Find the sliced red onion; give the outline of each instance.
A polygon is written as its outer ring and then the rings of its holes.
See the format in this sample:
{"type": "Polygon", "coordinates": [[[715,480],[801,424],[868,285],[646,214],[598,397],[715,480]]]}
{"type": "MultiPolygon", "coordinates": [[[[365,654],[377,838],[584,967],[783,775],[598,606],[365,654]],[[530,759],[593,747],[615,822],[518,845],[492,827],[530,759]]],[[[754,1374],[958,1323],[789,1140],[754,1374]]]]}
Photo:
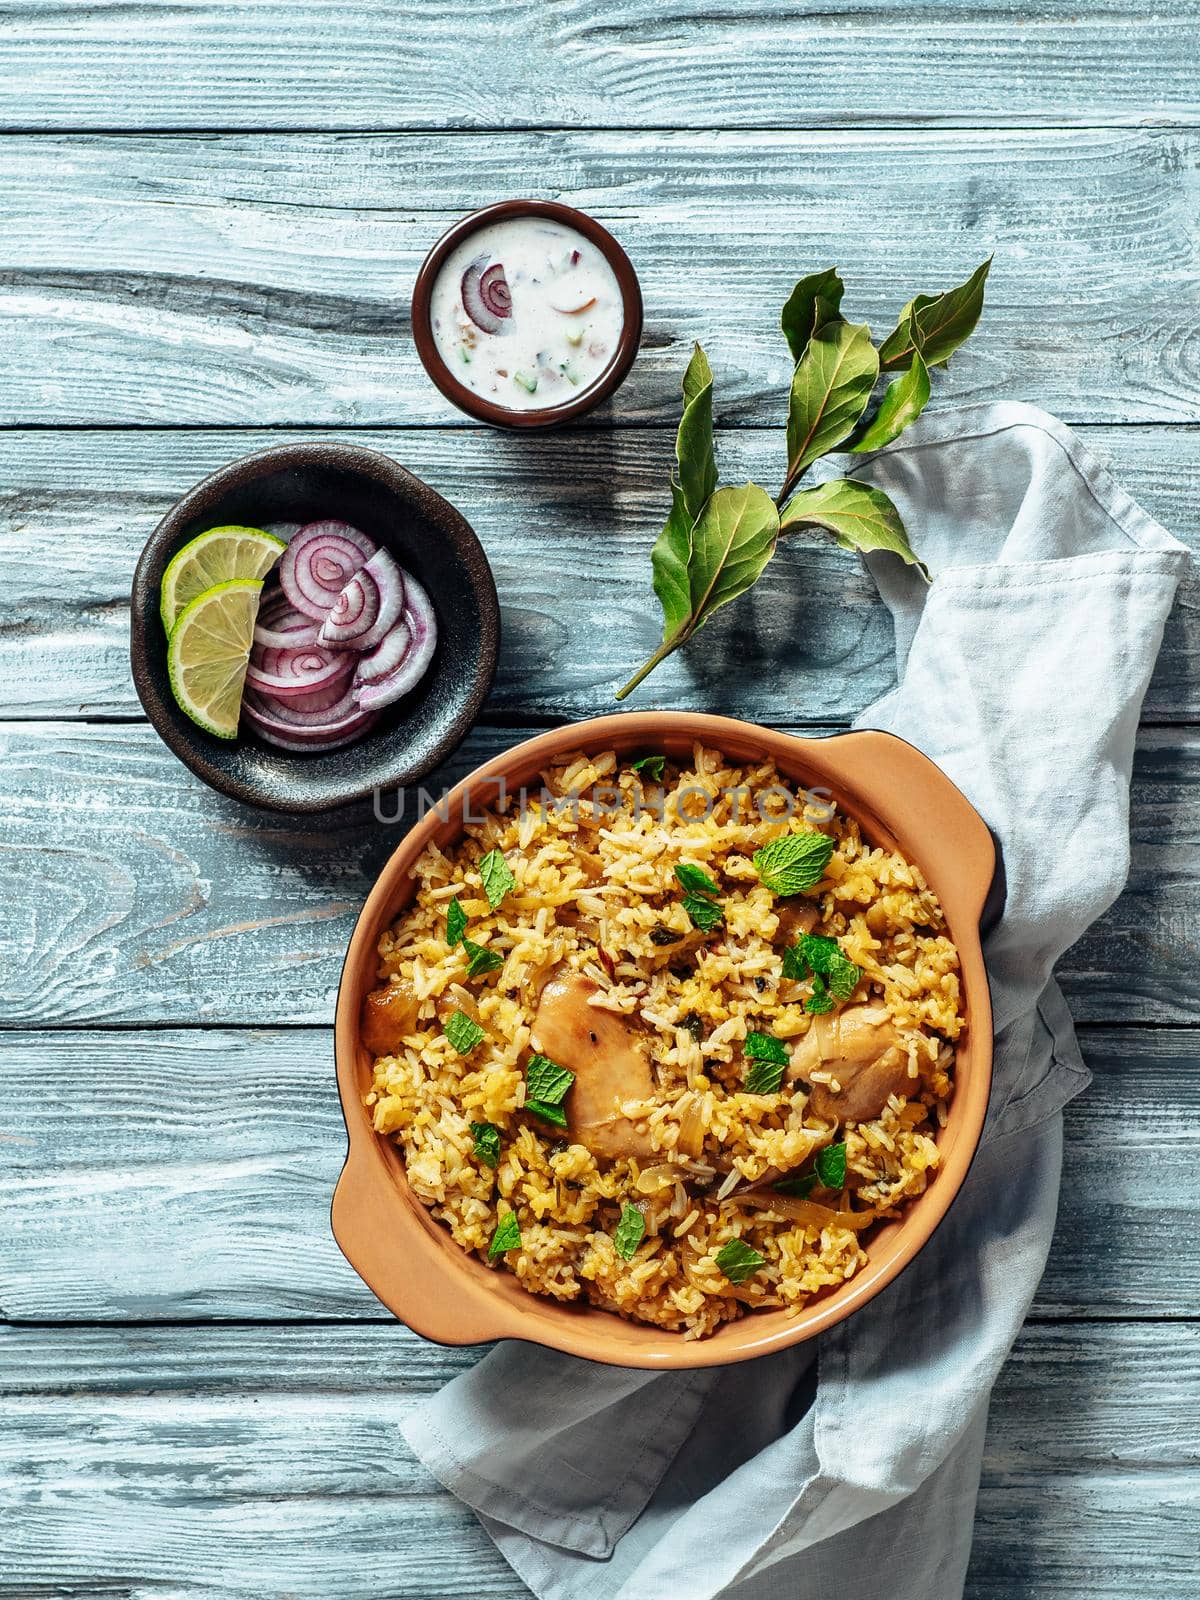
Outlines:
{"type": "Polygon", "coordinates": [[[343,522],[329,520],[306,525],[293,537],[279,564],[279,581],[290,603],[306,615],[323,622],[352,576],[375,554],[378,547],[365,534],[343,522]]]}
{"type": "Polygon", "coordinates": [[[318,644],[296,648],[254,647],[246,673],[246,683],[250,688],[283,697],[317,693],[344,681],[353,671],[354,658],[344,653],[328,651],[318,644]]]}
{"type": "Polygon", "coordinates": [[[371,682],[362,681],[362,662],[356,674],[359,705],[365,710],[377,710],[395,702],[411,691],[424,675],[432,659],[437,644],[437,623],[428,594],[412,575],[405,572],[406,603],[404,621],[411,635],[410,647],[399,665],[385,677],[371,682]]]}
{"type": "Polygon", "coordinates": [[[369,654],[363,657],[356,670],[356,682],[373,682],[385,677],[401,664],[411,645],[412,635],[406,622],[402,619],[394,624],[377,648],[369,654]]]}
{"type": "Polygon", "coordinates": [[[254,632],[255,643],[262,647],[296,647],[316,643],[320,625],[312,618],[294,608],[282,592],[277,589],[261,602],[254,632]]]}
{"type": "Polygon", "coordinates": [[[262,739],[283,749],[303,753],[317,753],[346,744],[361,736],[377,719],[375,713],[352,709],[335,717],[328,712],[311,712],[305,721],[284,718],[276,707],[269,705],[257,696],[249,694],[244,697],[242,708],[247,720],[262,739]]]}
{"type": "Polygon", "coordinates": [[[358,650],[373,649],[401,617],[405,601],[404,574],[389,553],[381,548],[350,580],[342,591],[320,631],[320,641],[323,645],[358,650]]]}
{"type": "Polygon", "coordinates": [[[270,712],[281,721],[301,725],[312,720],[313,713],[321,713],[319,720],[330,721],[357,709],[357,694],[352,676],[338,680],[325,689],[302,695],[281,696],[259,692],[255,697],[261,708],[270,712]]]}
{"type": "Polygon", "coordinates": [[[490,258],[484,253],[474,259],[463,273],[460,289],[463,306],[469,318],[484,332],[495,334],[507,331],[503,325],[511,316],[511,294],[501,263],[488,264],[490,258]]]}

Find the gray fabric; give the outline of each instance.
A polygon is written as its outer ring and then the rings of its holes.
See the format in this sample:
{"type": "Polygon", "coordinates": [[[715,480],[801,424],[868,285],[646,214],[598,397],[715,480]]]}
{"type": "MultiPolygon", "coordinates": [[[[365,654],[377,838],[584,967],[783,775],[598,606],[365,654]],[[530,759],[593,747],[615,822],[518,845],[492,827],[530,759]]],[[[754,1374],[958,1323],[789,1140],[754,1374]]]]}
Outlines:
{"type": "Polygon", "coordinates": [[[1132,503],[1060,423],[1028,407],[1002,404],[925,418],[857,474],[888,490],[936,579],[930,588],[892,558],[869,557],[872,574],[895,619],[899,686],[856,723],[897,733],[931,755],[973,801],[1000,840],[1008,883],[1004,913],[985,943],[996,1022],[995,1084],[981,1151],[944,1224],[914,1263],[864,1310],[812,1344],[738,1367],[687,1375],[619,1372],[514,1343],[499,1346],[415,1413],[404,1430],[412,1448],[444,1485],[475,1509],[505,1557],[542,1600],[759,1600],[836,1593],[844,1600],[950,1600],[963,1589],[989,1393],[1038,1285],[1053,1232],[1061,1167],[1061,1106],[1088,1082],[1067,1009],[1051,976],[1053,964],[1118,894],[1128,870],[1128,788],[1137,718],[1186,552],[1132,503]]]}

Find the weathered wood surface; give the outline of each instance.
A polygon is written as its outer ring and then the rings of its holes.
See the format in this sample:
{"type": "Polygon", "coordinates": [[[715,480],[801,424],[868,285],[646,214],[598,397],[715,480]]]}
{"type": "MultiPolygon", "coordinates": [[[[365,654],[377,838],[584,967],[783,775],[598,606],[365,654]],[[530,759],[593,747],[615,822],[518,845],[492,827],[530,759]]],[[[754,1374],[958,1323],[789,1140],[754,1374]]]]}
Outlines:
{"type": "MultiPolygon", "coordinates": [[[[402,820],[391,827],[358,810],[307,822],[254,811],[214,795],[182,768],[147,725],[0,724],[0,761],[7,801],[0,819],[0,1026],[56,1026],[92,1023],[328,1023],[352,921],[381,865],[415,816],[420,794],[407,796],[402,820]]],[[[1058,973],[1081,1021],[1194,1022],[1200,1017],[1197,831],[1200,826],[1200,737],[1167,729],[1145,729],[1140,737],[1134,782],[1132,875],[1124,896],[1064,958],[1058,973]]],[[[480,726],[448,765],[426,781],[431,795],[528,731],[480,726]]],[[[384,819],[402,816],[395,795],[381,800],[384,819]]]]}
{"type": "MultiPolygon", "coordinates": [[[[487,714],[522,721],[576,718],[612,708],[611,693],[659,640],[648,553],[663,516],[674,433],[657,427],[516,439],[493,433],[431,429],[355,431],[354,439],[393,455],[456,503],[481,536],[493,564],[503,609],[502,659],[487,714]]],[[[184,489],[227,461],[280,440],[272,430],[18,431],[0,431],[0,558],[12,584],[6,624],[0,627],[0,717],[141,716],[129,674],[127,604],[133,566],[152,527],[184,489]]],[[[857,558],[824,543],[785,542],[753,594],[718,615],[694,646],[667,661],[631,703],[723,711],[753,720],[826,723],[847,720],[893,685],[894,658],[890,619],[857,558]]],[[[1133,496],[1179,538],[1200,554],[1200,456],[1197,433],[1183,426],[1086,427],[1079,434],[1133,496]]],[[[1194,568],[1185,575],[1143,713],[1151,721],[1170,722],[1200,719],[1200,577],[1194,568]]],[[[776,482],[783,435],[775,430],[726,429],[718,446],[727,479],[776,482]]],[[[282,437],[314,439],[332,435],[297,430],[282,437]]]]}
{"type": "Polygon", "coordinates": [[[372,136],[9,138],[0,172],[0,324],[7,354],[0,423],[341,424],[460,421],[422,372],[409,332],[408,299],[419,260],[449,221],[496,196],[499,172],[578,203],[615,229],[641,273],[648,316],[642,353],[626,385],[592,423],[673,419],[686,352],[701,338],[715,365],[717,413],[726,421],[774,423],[783,416],[787,371],[778,311],[798,275],[835,260],[852,286],[845,309],[885,330],[909,294],[954,283],[994,249],[996,256],[986,313],[967,354],[939,379],[939,393],[959,398],[1021,398],[1048,406],[1069,421],[1195,421],[1200,414],[1194,178],[1200,135],[1177,130],[758,133],[600,133],[372,136]]]}
{"type": "Polygon", "coordinates": [[[951,123],[1196,121],[1200,115],[1194,72],[1195,0],[1088,7],[1071,0],[925,0],[924,4],[827,0],[818,8],[761,0],[751,10],[696,0],[665,6],[658,0],[628,0],[598,8],[584,0],[509,0],[468,16],[453,0],[412,0],[400,7],[377,0],[311,0],[302,6],[217,0],[185,5],[169,0],[75,6],[68,0],[15,0],[0,15],[0,124],[12,128],[429,127],[760,126],[951,123]]]}
{"type": "MultiPolygon", "coordinates": [[[[342,1259],[328,1231],[329,1201],[346,1147],[327,1030],[183,1030],[0,1034],[0,1079],[5,1085],[0,1146],[0,1314],[16,1322],[149,1321],[210,1317],[270,1320],[308,1317],[376,1319],[387,1315],[342,1259]]],[[[1200,1164],[1200,1063],[1194,1034],[1184,1030],[1084,1030],[1083,1045],[1096,1080],[1067,1110],[1065,1173],[1057,1235],[1034,1314],[1093,1318],[1192,1316],[1200,1270],[1200,1234],[1195,1226],[1195,1174],[1200,1164]]],[[[1093,1332],[1079,1329],[1080,1351],[1090,1348],[1093,1332]]]]}
{"type": "MultiPolygon", "coordinates": [[[[0,1595],[25,1600],[43,1596],[278,1595],[315,1600],[515,1600],[526,1593],[466,1511],[448,1500],[403,1446],[397,1427],[416,1402],[461,1367],[465,1356],[432,1348],[395,1326],[3,1331],[0,1335],[0,1511],[7,1557],[0,1575],[0,1595]]],[[[1027,1326],[999,1383],[990,1423],[968,1600],[1129,1600],[1154,1572],[1153,1593],[1165,1600],[1195,1600],[1193,1549],[1188,1540],[1199,1510],[1200,1328],[1171,1325],[1095,1325],[1082,1350],[1077,1327],[1027,1326]]]]}

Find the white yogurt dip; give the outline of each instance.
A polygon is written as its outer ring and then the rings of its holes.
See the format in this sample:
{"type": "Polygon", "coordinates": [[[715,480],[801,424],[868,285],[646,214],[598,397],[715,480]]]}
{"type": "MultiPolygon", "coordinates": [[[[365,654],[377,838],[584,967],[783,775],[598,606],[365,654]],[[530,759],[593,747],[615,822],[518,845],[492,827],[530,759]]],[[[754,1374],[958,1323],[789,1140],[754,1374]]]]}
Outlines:
{"type": "Polygon", "coordinates": [[[613,360],[624,322],[623,300],[615,273],[601,250],[575,228],[532,214],[486,225],[459,242],[440,268],[431,294],[430,317],[434,342],[444,364],[460,383],[481,397],[507,409],[526,411],[548,409],[569,403],[594,385],[613,360]]]}

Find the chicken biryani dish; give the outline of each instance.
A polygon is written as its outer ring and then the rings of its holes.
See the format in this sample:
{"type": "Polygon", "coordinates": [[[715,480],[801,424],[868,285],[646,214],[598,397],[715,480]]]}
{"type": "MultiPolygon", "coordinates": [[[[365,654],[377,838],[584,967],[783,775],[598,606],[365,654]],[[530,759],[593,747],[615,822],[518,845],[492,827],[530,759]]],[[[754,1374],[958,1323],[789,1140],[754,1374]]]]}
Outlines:
{"type": "Polygon", "coordinates": [[[914,863],[869,841],[823,792],[805,791],[769,763],[740,766],[699,745],[688,759],[573,754],[542,774],[540,785],[480,808],[452,849],[427,848],[414,867],[415,898],[380,942],[379,986],[365,998],[360,1038],[375,1062],[366,1099],[376,1132],[399,1143],[409,1186],[458,1243],[535,1294],[592,1305],[693,1338],[759,1308],[795,1311],[852,1277],[866,1262],[872,1228],[893,1218],[935,1178],[963,1022],[958,959],[937,900],[914,863]]]}

